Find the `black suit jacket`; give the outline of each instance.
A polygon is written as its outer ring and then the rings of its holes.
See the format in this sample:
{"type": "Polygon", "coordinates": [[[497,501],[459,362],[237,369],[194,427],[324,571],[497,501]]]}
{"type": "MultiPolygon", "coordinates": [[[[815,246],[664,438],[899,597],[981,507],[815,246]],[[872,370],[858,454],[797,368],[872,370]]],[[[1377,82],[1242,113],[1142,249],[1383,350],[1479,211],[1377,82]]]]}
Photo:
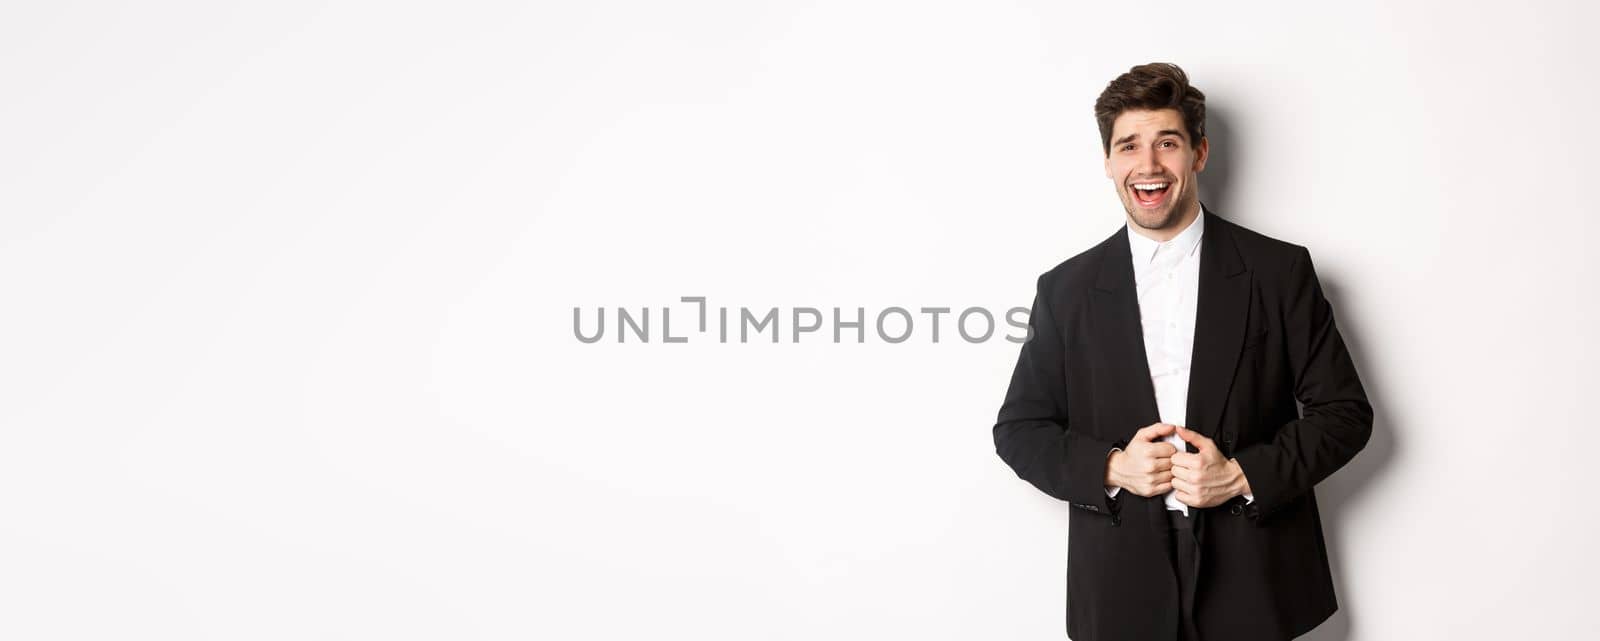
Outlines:
{"type": "MultiPolygon", "coordinates": [[[[1216,507],[1195,510],[1201,557],[1194,618],[1205,640],[1281,641],[1309,631],[1337,609],[1313,486],[1350,461],[1370,439],[1372,410],[1304,247],[1273,239],[1224,220],[1205,208],[1186,426],[1214,439],[1224,456],[1237,459],[1255,498],[1248,506],[1242,495],[1216,507]]],[[[1161,497],[1141,497],[1124,490],[1113,500],[1103,491],[1106,461],[1111,448],[1124,446],[1139,428],[1160,421],[1144,348],[1126,224],[1111,237],[1039,276],[1030,319],[1030,337],[1023,345],[993,432],[998,455],[1022,478],[1049,495],[1069,503],[1066,629],[1074,641],[1176,639],[1180,597],[1167,551],[1165,510],[1161,497]]]]}

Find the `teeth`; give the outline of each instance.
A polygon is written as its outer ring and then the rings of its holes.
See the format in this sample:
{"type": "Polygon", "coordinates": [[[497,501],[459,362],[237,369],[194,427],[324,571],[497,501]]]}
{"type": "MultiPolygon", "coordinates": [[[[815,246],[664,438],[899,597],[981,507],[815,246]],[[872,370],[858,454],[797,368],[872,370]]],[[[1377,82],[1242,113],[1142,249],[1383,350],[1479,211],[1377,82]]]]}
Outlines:
{"type": "Polygon", "coordinates": [[[1168,183],[1155,183],[1153,184],[1137,184],[1133,187],[1140,190],[1151,191],[1162,189],[1167,187],[1168,183]]]}

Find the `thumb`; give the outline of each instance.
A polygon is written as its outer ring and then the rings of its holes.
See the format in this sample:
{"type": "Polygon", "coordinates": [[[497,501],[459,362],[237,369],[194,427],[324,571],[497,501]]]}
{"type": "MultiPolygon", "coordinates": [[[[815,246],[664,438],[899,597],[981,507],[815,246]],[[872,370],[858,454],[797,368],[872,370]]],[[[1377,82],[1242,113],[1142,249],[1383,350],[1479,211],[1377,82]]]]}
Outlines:
{"type": "Polygon", "coordinates": [[[1142,440],[1150,441],[1154,441],[1171,433],[1177,426],[1171,424],[1158,422],[1141,429],[1139,435],[1142,440]]]}
{"type": "Polygon", "coordinates": [[[1200,433],[1182,426],[1177,426],[1176,429],[1180,438],[1189,443],[1193,444],[1204,450],[1211,442],[1209,438],[1200,433]]]}

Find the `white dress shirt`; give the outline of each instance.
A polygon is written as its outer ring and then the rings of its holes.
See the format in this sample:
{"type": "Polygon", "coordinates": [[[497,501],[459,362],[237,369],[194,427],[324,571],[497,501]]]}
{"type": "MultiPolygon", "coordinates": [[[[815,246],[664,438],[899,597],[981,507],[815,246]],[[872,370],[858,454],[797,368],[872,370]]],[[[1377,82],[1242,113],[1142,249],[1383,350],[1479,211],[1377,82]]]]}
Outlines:
{"type": "MultiPolygon", "coordinates": [[[[1127,235],[1129,240],[1147,362],[1155,394],[1159,420],[1164,423],[1187,426],[1186,413],[1197,304],[1200,253],[1204,227],[1204,212],[1168,242],[1159,242],[1145,236],[1129,222],[1127,235]]],[[[1189,514],[1188,506],[1177,500],[1175,488],[1164,495],[1165,508],[1189,514]]],[[[1162,439],[1172,444],[1181,452],[1186,451],[1186,444],[1175,432],[1162,439]]],[[[1121,488],[1107,487],[1108,496],[1115,496],[1121,488]]],[[[1253,502],[1253,496],[1245,494],[1247,501],[1253,502]]]]}

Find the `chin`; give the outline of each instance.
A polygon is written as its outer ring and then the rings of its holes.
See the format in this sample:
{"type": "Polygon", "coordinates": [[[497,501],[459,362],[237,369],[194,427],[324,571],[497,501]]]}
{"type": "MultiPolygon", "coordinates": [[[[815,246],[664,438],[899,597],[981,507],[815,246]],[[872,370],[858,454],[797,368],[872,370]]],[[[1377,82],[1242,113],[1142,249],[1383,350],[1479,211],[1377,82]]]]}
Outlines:
{"type": "Polygon", "coordinates": [[[1139,209],[1136,204],[1129,210],[1136,224],[1146,229],[1159,230],[1169,227],[1175,223],[1178,217],[1176,208],[1169,205],[1161,209],[1151,210],[1139,209]]]}

